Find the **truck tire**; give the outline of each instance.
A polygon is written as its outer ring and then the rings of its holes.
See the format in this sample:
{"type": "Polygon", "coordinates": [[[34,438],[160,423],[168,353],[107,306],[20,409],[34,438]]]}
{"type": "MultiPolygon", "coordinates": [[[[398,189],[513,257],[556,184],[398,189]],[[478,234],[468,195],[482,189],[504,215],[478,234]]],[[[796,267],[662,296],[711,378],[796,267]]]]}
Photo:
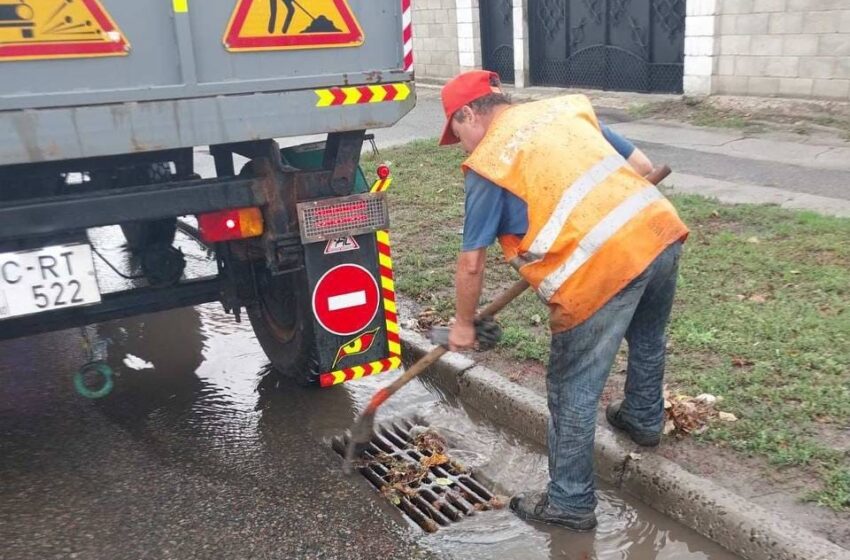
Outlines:
{"type": "Polygon", "coordinates": [[[314,379],[311,348],[312,337],[312,322],[309,313],[307,282],[304,272],[300,272],[279,276],[272,276],[264,270],[257,282],[258,301],[246,308],[254,333],[277,375],[304,385],[311,383],[314,379]]]}
{"type": "MultiPolygon", "coordinates": [[[[168,247],[173,244],[176,232],[176,218],[167,218],[163,219],[140,222],[121,223],[121,228],[129,249],[134,253],[139,253],[152,246],[168,247]]],[[[124,173],[120,173],[116,186],[131,186],[152,184],[168,182],[172,179],[171,169],[169,163],[154,163],[129,169],[124,173]]]]}

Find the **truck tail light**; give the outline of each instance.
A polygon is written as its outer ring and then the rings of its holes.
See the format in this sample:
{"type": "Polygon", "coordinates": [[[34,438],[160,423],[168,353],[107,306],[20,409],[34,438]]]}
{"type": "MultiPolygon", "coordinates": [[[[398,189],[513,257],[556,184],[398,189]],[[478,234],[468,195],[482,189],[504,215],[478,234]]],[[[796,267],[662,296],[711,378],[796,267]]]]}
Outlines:
{"type": "Polygon", "coordinates": [[[261,236],[264,229],[263,218],[259,208],[241,208],[198,215],[198,221],[200,233],[203,240],[210,243],[228,241],[261,236]]]}

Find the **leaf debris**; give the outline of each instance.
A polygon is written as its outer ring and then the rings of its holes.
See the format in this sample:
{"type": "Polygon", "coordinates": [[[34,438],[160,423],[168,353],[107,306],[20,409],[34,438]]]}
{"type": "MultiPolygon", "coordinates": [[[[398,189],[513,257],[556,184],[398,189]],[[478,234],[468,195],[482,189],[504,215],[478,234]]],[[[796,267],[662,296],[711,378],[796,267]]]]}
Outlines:
{"type": "Polygon", "coordinates": [[[710,394],[702,394],[697,397],[685,395],[674,395],[665,387],[664,394],[665,422],[663,430],[664,435],[700,435],[709,429],[711,421],[716,420],[727,422],[737,421],[737,417],[733,414],[717,410],[717,405],[722,399],[710,394]]]}

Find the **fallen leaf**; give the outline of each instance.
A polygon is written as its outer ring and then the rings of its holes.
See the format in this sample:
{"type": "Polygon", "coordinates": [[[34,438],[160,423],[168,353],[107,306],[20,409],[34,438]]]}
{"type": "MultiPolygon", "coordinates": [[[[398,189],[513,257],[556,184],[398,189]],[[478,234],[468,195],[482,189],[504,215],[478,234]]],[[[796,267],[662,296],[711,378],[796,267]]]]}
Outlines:
{"type": "Polygon", "coordinates": [[[533,325],[540,325],[542,321],[542,319],[540,315],[539,314],[535,314],[530,318],[533,325]]]}
{"type": "Polygon", "coordinates": [[[505,508],[509,502],[509,498],[505,496],[499,495],[495,495],[488,501],[488,505],[495,510],[500,510],[505,508]]]}
{"type": "Polygon", "coordinates": [[[747,299],[755,303],[766,303],[767,299],[767,296],[763,294],[754,294],[747,299]]]}
{"type": "Polygon", "coordinates": [[[755,237],[751,237],[747,239],[748,244],[749,243],[755,244],[759,244],[760,242],[759,238],[755,237]]]}
{"type": "Polygon", "coordinates": [[[739,368],[748,367],[754,365],[753,361],[745,358],[739,357],[733,357],[731,362],[733,366],[739,368]]]}
{"type": "Polygon", "coordinates": [[[449,462],[448,456],[440,453],[436,453],[430,456],[425,456],[419,461],[424,467],[429,468],[443,465],[449,462]]]}
{"type": "Polygon", "coordinates": [[[675,432],[676,428],[675,422],[671,419],[672,420],[667,420],[664,425],[663,432],[664,435],[669,435],[674,432],[675,432]]]}
{"type": "MultiPolygon", "coordinates": [[[[692,397],[685,395],[678,395],[670,400],[671,406],[665,411],[668,421],[672,421],[674,425],[674,431],[685,435],[693,433],[699,434],[705,430],[709,422],[716,414],[714,407],[703,402],[698,401],[692,397]]],[[[665,430],[670,428],[665,425],[665,430]]]]}
{"type": "Polygon", "coordinates": [[[734,422],[738,420],[738,419],[734,414],[722,411],[718,413],[718,416],[721,421],[728,422],[734,422]]]}
{"type": "Polygon", "coordinates": [[[435,479],[435,483],[441,486],[450,486],[452,483],[450,479],[440,477],[442,478],[437,478],[435,479]]]}

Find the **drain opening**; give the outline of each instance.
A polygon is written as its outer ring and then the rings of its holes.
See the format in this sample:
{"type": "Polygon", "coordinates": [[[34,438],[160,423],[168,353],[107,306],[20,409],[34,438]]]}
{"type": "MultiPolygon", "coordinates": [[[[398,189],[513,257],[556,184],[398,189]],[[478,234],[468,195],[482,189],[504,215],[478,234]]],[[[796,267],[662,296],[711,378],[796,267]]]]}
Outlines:
{"type": "MultiPolygon", "coordinates": [[[[445,442],[436,431],[427,428],[417,421],[400,420],[395,422],[377,426],[369,446],[354,466],[378,491],[405,513],[410,520],[429,533],[481,511],[504,508],[505,498],[493,494],[478,481],[470,470],[445,455],[445,442]]],[[[344,456],[349,434],[333,439],[332,446],[336,452],[344,456]]]]}

